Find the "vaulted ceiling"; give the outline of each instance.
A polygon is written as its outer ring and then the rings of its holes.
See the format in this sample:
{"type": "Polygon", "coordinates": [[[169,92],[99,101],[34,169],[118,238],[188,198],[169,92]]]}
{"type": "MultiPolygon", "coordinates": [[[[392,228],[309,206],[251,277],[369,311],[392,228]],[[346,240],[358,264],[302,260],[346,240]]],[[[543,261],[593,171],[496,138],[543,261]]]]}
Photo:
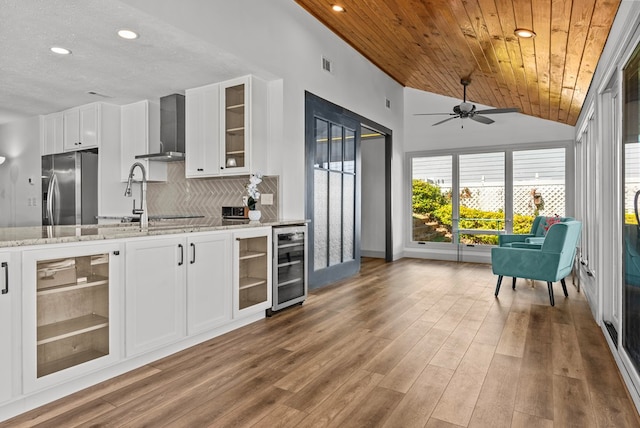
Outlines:
{"type": "Polygon", "coordinates": [[[462,99],[461,78],[471,79],[466,96],[473,102],[498,108],[517,107],[525,114],[571,125],[575,125],[620,2],[620,0],[295,0],[299,4],[383,71],[404,86],[462,99]],[[518,38],[514,34],[516,27],[534,30],[536,37],[529,39],[518,38]],[[338,3],[346,12],[338,13],[332,10],[332,5],[338,3]]]}

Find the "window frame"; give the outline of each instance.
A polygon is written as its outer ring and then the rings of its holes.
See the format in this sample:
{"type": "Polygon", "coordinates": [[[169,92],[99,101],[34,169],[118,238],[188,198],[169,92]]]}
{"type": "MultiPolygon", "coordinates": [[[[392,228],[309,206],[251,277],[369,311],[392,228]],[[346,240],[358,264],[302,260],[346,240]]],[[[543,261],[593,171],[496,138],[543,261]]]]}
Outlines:
{"type": "MultiPolygon", "coordinates": [[[[547,142],[518,144],[517,146],[509,145],[502,145],[448,149],[440,149],[409,152],[405,152],[405,205],[408,211],[405,217],[405,247],[412,250],[419,249],[432,250],[439,249],[451,255],[451,249],[456,253],[460,245],[455,242],[431,242],[413,241],[412,198],[412,184],[413,174],[412,167],[414,158],[438,156],[452,156],[452,193],[455,195],[459,193],[459,159],[460,155],[503,152],[505,156],[505,214],[505,230],[509,233],[513,226],[513,153],[528,150],[563,148],[565,152],[565,216],[574,216],[576,195],[575,186],[575,144],[573,140],[563,140],[547,142]]],[[[469,250],[473,252],[490,252],[491,245],[478,245],[469,250]]],[[[453,203],[452,209],[454,218],[457,218],[458,203],[453,203]]]]}

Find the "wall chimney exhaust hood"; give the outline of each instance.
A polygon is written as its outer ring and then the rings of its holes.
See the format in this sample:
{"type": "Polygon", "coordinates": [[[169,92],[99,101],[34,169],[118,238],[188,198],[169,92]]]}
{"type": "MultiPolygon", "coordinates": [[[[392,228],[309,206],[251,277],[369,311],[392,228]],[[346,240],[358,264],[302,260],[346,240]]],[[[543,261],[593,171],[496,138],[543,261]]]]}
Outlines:
{"type": "Polygon", "coordinates": [[[178,94],[173,94],[160,98],[160,138],[162,151],[159,153],[140,155],[135,156],[136,159],[146,159],[154,161],[170,162],[173,161],[182,161],[186,158],[184,154],[185,148],[185,99],[184,95],[178,94]]]}

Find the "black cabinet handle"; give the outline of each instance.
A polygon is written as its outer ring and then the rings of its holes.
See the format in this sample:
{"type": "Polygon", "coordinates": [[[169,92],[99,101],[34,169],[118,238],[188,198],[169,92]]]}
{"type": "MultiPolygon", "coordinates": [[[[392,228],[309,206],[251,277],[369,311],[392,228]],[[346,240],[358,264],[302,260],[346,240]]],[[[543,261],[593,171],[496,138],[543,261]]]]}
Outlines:
{"type": "Polygon", "coordinates": [[[4,294],[8,294],[9,290],[9,286],[8,267],[8,263],[6,262],[2,262],[1,265],[2,269],[4,269],[5,273],[5,285],[4,289],[2,289],[1,293],[4,294]]]}
{"type": "Polygon", "coordinates": [[[114,252],[113,250],[113,255],[117,255],[116,256],[120,254],[120,251],[116,250],[114,252]]]}
{"type": "Polygon", "coordinates": [[[197,168],[197,171],[201,171],[199,172],[203,171],[203,168],[197,168]]]}
{"type": "Polygon", "coordinates": [[[184,261],[184,249],[182,244],[179,244],[178,246],[180,249],[180,260],[178,264],[179,266],[183,265],[184,261]]]}
{"type": "Polygon", "coordinates": [[[195,245],[196,244],[192,243],[190,245],[192,248],[192,261],[191,259],[190,264],[194,264],[195,262],[195,258],[196,252],[195,245]]]}

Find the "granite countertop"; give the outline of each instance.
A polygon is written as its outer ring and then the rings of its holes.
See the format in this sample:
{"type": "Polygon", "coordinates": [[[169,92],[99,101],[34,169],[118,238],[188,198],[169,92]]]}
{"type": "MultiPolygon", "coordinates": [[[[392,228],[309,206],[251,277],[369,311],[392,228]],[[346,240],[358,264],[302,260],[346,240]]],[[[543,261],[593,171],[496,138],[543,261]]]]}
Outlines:
{"type": "Polygon", "coordinates": [[[43,226],[0,228],[0,248],[5,248],[35,245],[52,244],[127,238],[222,230],[230,230],[268,226],[283,226],[307,223],[307,220],[287,220],[283,219],[252,222],[245,223],[224,221],[218,218],[189,218],[185,219],[165,220],[150,223],[148,228],[141,228],[139,223],[119,223],[99,225],[65,226],[43,226]]]}

